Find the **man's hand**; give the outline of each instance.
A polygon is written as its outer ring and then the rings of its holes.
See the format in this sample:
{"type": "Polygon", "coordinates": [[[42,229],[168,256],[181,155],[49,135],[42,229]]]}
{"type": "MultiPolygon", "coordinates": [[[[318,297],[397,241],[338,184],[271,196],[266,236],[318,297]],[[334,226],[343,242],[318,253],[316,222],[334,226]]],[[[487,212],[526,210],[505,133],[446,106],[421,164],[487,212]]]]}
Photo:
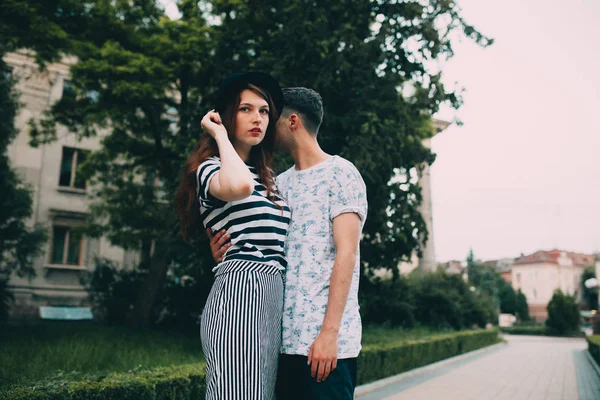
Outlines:
{"type": "Polygon", "coordinates": [[[212,255],[215,262],[220,263],[223,259],[225,253],[230,246],[231,248],[230,235],[226,233],[226,230],[222,229],[213,235],[211,229],[207,227],[207,233],[210,240],[210,246],[212,255]]]}
{"type": "Polygon", "coordinates": [[[326,380],[330,373],[336,369],[337,365],[337,357],[338,345],[337,332],[331,331],[321,331],[311,346],[308,357],[308,363],[311,367],[311,376],[319,382],[326,380]]]}

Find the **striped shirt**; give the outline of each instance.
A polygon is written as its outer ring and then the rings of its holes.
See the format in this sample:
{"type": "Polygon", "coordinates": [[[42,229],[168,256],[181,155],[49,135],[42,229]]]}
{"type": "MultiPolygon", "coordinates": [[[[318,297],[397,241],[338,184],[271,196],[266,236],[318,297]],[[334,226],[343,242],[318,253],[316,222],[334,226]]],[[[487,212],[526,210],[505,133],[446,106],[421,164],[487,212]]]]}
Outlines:
{"type": "MultiPolygon", "coordinates": [[[[248,166],[255,182],[254,192],[248,197],[237,201],[226,202],[219,199],[210,194],[209,189],[211,179],[220,169],[221,162],[219,157],[210,157],[197,168],[197,184],[200,207],[201,220],[205,228],[210,228],[214,233],[224,228],[231,237],[231,246],[226,252],[222,262],[233,260],[245,260],[273,264],[283,271],[287,264],[284,250],[284,246],[291,215],[290,209],[281,197],[277,197],[276,203],[283,208],[278,208],[267,196],[266,189],[261,182],[254,167],[248,166]]],[[[218,270],[219,265],[212,270],[218,270]]]]}

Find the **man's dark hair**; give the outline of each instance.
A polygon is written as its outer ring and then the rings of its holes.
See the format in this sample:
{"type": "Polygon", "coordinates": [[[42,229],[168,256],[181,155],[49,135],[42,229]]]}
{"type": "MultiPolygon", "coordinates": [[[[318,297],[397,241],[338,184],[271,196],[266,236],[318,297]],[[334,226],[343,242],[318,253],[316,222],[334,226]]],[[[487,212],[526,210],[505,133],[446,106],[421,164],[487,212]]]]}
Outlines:
{"type": "Polygon", "coordinates": [[[283,113],[288,116],[293,112],[300,114],[306,129],[311,133],[316,135],[323,120],[323,104],[322,99],[319,93],[311,89],[302,87],[283,88],[284,105],[284,109],[283,113]]]}

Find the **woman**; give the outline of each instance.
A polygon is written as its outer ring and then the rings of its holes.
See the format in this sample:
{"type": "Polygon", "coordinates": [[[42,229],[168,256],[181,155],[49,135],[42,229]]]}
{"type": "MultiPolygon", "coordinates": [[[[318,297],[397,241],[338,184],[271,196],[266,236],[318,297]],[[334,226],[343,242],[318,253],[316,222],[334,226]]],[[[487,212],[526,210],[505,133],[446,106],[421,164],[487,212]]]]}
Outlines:
{"type": "Polygon", "coordinates": [[[205,131],[188,161],[177,199],[182,234],[186,240],[197,230],[199,221],[214,232],[225,229],[231,239],[231,245],[222,262],[215,267],[215,280],[202,316],[201,327],[202,344],[207,364],[207,399],[273,399],[279,350],[283,301],[284,242],[290,218],[290,211],[275,189],[273,173],[270,167],[275,138],[275,126],[284,105],[281,89],[275,80],[267,74],[256,72],[230,75],[221,85],[215,110],[205,114],[201,124],[205,131]]]}

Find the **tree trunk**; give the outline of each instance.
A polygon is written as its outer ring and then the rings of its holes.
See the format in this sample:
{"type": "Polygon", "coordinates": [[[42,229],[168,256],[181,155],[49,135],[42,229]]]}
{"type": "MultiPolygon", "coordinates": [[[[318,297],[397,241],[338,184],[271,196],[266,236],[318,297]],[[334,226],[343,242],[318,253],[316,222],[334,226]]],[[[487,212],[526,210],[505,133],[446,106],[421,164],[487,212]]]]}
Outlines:
{"type": "Polygon", "coordinates": [[[151,325],[153,321],[153,312],[157,296],[165,280],[168,268],[168,264],[165,250],[159,245],[155,245],[154,251],[150,259],[148,272],[137,298],[135,306],[130,319],[132,326],[138,326],[147,327],[151,325]]]}

